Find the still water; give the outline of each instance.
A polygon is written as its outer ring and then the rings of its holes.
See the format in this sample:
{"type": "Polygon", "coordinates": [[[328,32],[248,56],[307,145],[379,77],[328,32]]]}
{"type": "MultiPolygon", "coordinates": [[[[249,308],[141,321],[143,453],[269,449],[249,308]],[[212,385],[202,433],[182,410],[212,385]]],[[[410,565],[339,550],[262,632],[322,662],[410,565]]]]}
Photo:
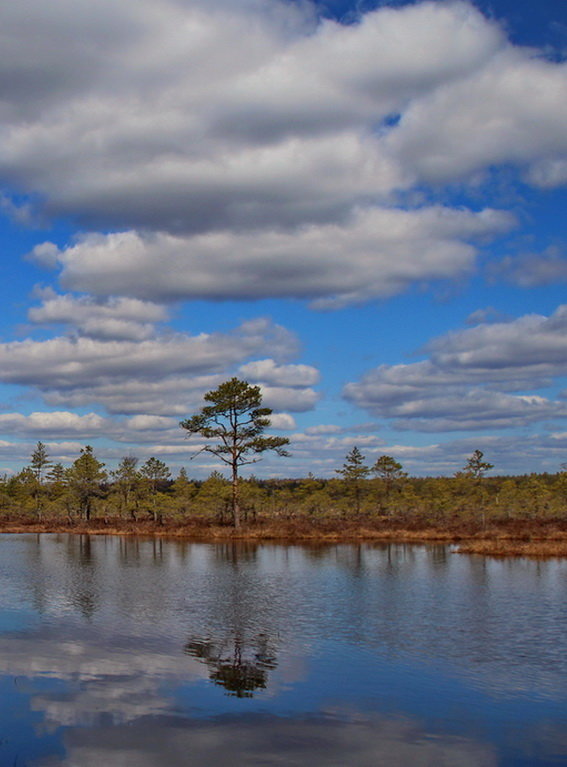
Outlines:
{"type": "Polygon", "coordinates": [[[567,561],[492,560],[455,554],[447,547],[348,545],[321,547],[232,544],[211,545],[111,537],[0,535],[0,765],[8,767],[167,767],[244,765],[467,766],[567,764],[567,561]]]}

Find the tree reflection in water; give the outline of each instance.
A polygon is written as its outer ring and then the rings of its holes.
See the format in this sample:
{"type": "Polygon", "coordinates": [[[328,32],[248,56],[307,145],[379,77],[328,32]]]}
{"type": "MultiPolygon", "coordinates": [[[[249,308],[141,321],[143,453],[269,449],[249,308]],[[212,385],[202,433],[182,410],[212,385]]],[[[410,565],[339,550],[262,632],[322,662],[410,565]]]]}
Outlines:
{"type": "Polygon", "coordinates": [[[220,642],[207,638],[192,637],[186,644],[184,650],[187,654],[205,663],[209,669],[209,678],[215,684],[223,687],[228,695],[243,698],[252,698],[255,691],[267,688],[268,672],[276,668],[277,664],[275,653],[267,634],[259,633],[247,645],[242,636],[234,635],[230,639],[220,642]]]}

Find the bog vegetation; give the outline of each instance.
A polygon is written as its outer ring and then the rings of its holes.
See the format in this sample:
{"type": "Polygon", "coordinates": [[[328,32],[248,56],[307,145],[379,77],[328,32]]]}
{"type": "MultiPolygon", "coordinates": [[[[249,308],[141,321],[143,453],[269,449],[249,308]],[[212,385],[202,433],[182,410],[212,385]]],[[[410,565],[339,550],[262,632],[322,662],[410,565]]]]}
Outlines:
{"type": "Polygon", "coordinates": [[[173,477],[170,468],[154,455],[142,463],[135,456],[125,455],[114,470],[108,470],[87,444],[69,467],[53,462],[44,443],[38,442],[26,467],[16,475],[0,477],[0,521],[5,529],[19,525],[53,530],[67,527],[135,532],[165,529],[193,535],[198,531],[246,528],[260,537],[350,537],[408,536],[459,537],[481,536],[489,530],[491,537],[530,541],[539,535],[561,542],[561,553],[567,554],[567,465],[556,473],[515,476],[491,476],[494,466],[476,449],[462,468],[451,477],[411,477],[393,456],[382,455],[371,465],[355,445],[331,478],[272,479],[240,478],[239,467],[256,462],[268,450],[286,457],[287,438],[266,435],[272,410],[262,406],[260,388],[234,378],[205,395],[206,405],[196,414],[180,423],[182,429],[205,440],[199,452],[209,452],[230,470],[228,478],[216,470],[205,480],[191,479],[184,467],[173,477]]]}
{"type": "MultiPolygon", "coordinates": [[[[336,470],[337,477],[325,479],[311,475],[301,479],[240,479],[238,491],[239,513],[241,524],[260,524],[278,520],[303,520],[313,523],[334,521],[346,524],[384,523],[401,526],[483,526],[491,522],[512,520],[567,521],[567,469],[551,474],[532,474],[520,476],[492,476],[487,473],[491,468],[480,451],[475,451],[462,470],[450,477],[409,477],[394,457],[383,455],[371,466],[355,446],[336,470]]],[[[112,472],[97,458],[91,446],[85,446],[70,467],[51,462],[45,446],[39,442],[31,457],[29,465],[16,475],[2,477],[0,481],[0,513],[3,519],[36,522],[52,520],[63,522],[102,520],[149,521],[159,524],[193,521],[233,526],[233,482],[217,470],[205,480],[191,479],[184,468],[173,477],[169,467],[155,456],[142,463],[132,456],[125,456],[112,472]]]]}

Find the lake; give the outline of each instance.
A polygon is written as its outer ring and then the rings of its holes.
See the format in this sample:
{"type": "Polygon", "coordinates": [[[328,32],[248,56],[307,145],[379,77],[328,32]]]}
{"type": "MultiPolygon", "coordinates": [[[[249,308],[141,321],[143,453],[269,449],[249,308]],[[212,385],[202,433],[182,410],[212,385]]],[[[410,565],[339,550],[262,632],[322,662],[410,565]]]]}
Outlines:
{"type": "Polygon", "coordinates": [[[381,545],[292,546],[239,544],[203,544],[106,536],[0,535],[0,765],[8,767],[175,767],[199,765],[344,765],[527,766],[567,764],[567,561],[495,560],[456,554],[447,546],[381,545]]]}

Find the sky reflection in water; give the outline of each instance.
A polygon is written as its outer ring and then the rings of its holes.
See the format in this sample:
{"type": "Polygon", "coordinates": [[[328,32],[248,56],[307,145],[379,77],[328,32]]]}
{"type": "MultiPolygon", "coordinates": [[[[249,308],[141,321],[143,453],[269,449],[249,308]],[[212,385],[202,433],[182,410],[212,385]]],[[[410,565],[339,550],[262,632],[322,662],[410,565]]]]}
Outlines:
{"type": "Polygon", "coordinates": [[[56,536],[0,536],[0,670],[1,700],[0,765],[91,766],[243,764],[398,765],[563,765],[567,758],[566,562],[496,561],[457,555],[444,547],[376,546],[298,547],[193,544],[120,538],[56,536]]]}

